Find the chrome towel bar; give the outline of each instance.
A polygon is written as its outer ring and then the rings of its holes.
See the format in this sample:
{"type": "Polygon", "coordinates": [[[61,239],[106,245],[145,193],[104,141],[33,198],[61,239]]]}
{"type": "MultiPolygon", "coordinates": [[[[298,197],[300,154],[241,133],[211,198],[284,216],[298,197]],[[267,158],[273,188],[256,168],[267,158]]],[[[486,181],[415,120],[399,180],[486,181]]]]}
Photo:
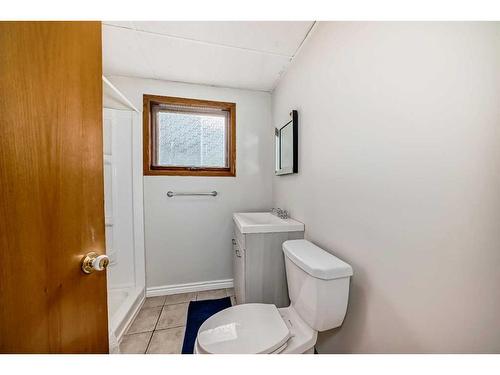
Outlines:
{"type": "Polygon", "coordinates": [[[178,192],[176,192],[168,191],[167,194],[168,197],[181,196],[214,196],[214,197],[218,195],[217,191],[208,192],[198,193],[178,192]]]}

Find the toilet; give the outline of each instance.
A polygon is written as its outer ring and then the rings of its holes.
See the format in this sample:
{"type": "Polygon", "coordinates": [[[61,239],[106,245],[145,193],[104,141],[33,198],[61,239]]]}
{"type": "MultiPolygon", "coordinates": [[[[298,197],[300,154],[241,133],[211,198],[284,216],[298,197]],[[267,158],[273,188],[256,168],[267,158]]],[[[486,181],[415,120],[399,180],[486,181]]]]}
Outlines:
{"type": "Polygon", "coordinates": [[[353,273],[351,266],[307,240],[285,240],[283,247],[288,288],[291,304],[285,308],[278,308],[273,304],[252,303],[237,305],[218,312],[206,320],[199,329],[194,348],[196,354],[290,354],[313,353],[318,332],[327,330],[340,326],[344,319],[347,307],[350,277],[353,273]]]}

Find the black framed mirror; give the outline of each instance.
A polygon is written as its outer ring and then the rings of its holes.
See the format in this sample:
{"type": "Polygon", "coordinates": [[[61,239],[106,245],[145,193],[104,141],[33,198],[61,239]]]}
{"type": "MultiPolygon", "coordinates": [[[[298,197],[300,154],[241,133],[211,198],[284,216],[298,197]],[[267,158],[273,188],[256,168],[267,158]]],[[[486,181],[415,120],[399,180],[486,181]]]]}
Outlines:
{"type": "Polygon", "coordinates": [[[295,173],[298,173],[298,113],[295,109],[290,112],[290,118],[288,122],[281,126],[275,128],[275,175],[283,175],[295,173]]]}

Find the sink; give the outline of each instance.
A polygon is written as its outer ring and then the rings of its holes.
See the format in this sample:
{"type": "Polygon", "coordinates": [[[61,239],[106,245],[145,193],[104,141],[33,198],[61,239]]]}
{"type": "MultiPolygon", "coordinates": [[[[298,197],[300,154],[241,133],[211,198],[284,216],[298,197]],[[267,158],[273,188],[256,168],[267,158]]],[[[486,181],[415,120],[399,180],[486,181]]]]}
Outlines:
{"type": "Polygon", "coordinates": [[[241,233],[263,233],[286,232],[304,231],[304,224],[293,219],[282,219],[268,212],[253,212],[249,213],[233,213],[233,219],[241,233]]]}

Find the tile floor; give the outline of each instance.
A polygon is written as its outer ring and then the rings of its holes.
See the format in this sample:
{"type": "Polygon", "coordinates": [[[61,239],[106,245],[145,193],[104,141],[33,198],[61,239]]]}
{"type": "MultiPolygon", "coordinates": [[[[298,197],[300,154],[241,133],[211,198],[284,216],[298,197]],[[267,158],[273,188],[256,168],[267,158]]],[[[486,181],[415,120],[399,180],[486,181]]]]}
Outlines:
{"type": "Polygon", "coordinates": [[[232,304],[235,305],[234,293],[233,289],[219,289],[215,290],[180,294],[147,298],[138,314],[126,333],[123,337],[120,346],[120,352],[126,354],[180,354],[181,352],[187,315],[187,309],[190,301],[222,298],[227,296],[231,297],[232,304]]]}

